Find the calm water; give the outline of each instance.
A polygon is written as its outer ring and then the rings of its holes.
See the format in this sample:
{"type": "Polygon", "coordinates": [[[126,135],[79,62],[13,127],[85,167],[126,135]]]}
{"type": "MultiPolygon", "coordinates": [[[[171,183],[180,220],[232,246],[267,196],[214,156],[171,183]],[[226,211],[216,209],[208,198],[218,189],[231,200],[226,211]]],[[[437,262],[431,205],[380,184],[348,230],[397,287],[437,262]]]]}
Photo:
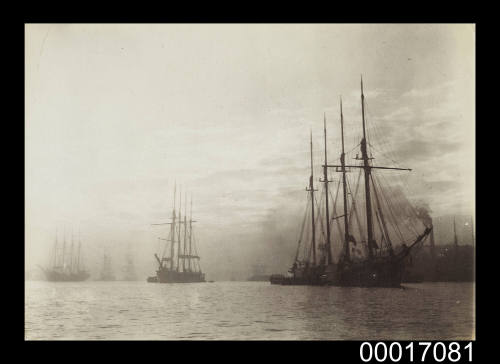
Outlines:
{"type": "Polygon", "coordinates": [[[405,289],[286,286],[271,285],[266,282],[227,282],[180,284],[154,284],[143,282],[50,282],[28,281],[25,290],[25,336],[27,340],[48,339],[63,339],[104,340],[108,339],[199,340],[288,340],[397,339],[474,339],[474,283],[439,283],[407,284],[405,289]]]}

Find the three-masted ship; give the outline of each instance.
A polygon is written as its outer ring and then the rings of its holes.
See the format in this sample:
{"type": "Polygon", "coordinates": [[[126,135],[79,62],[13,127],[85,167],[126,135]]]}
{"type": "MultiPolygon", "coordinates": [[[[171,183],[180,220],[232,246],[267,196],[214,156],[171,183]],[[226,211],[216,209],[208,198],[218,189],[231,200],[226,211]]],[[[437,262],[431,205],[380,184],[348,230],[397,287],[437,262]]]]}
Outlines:
{"type": "Polygon", "coordinates": [[[383,186],[384,177],[378,178],[377,172],[391,170],[412,171],[406,168],[379,166],[372,163],[374,159],[370,150],[371,144],[368,142],[365,117],[365,99],[361,80],[362,137],[359,144],[361,156],[357,153],[353,163],[347,163],[344,142],[344,123],[341,100],[340,105],[341,152],[338,164],[329,164],[327,158],[326,115],[324,119],[324,149],[323,178],[319,181],[323,183],[324,210],[320,209],[320,203],[316,202],[313,173],[312,132],[310,145],[311,151],[311,172],[308,189],[308,205],[301,227],[297,249],[293,264],[288,275],[273,275],[269,278],[272,284],[295,285],[299,284],[371,287],[399,287],[407,258],[412,248],[424,240],[432,230],[432,226],[420,220],[409,202],[405,199],[397,201],[390,188],[383,186]],[[340,174],[335,197],[332,196],[329,186],[334,181],[329,179],[328,170],[332,169],[340,174]],[[347,174],[353,171],[359,171],[357,182],[353,190],[347,174]],[[306,219],[310,214],[310,236],[305,238],[306,219]],[[402,234],[401,219],[411,234],[402,234]],[[332,253],[332,245],[336,241],[338,246],[336,258],[332,253]],[[321,241],[317,241],[317,225],[320,225],[321,241]],[[422,225],[419,232],[414,223],[416,219],[422,225]],[[336,210],[338,205],[342,205],[342,213],[338,214],[336,210]],[[342,198],[337,198],[340,187],[342,191],[342,198]],[[359,193],[360,185],[364,191],[364,196],[359,193]],[[395,237],[399,239],[399,244],[395,244],[395,237]],[[363,197],[364,204],[357,201],[363,197]],[[408,216],[413,213],[415,220],[408,216]],[[333,206],[333,216],[329,215],[333,206]],[[361,176],[364,181],[360,184],[361,176]]]}
{"type": "Polygon", "coordinates": [[[77,249],[75,246],[73,236],[71,240],[71,245],[67,247],[65,235],[61,247],[59,247],[56,233],[53,251],[52,266],[48,268],[41,267],[48,281],[83,281],[89,278],[90,274],[85,270],[81,253],[81,242],[79,238],[77,249]]]}
{"type": "Polygon", "coordinates": [[[197,252],[195,237],[193,231],[193,223],[197,221],[192,219],[192,199],[189,221],[187,217],[186,197],[184,205],[184,216],[182,219],[181,210],[181,199],[179,196],[179,210],[176,212],[176,190],[174,186],[174,200],[171,221],[152,225],[170,225],[170,229],[166,238],[158,238],[160,241],[164,241],[162,253],[160,257],[156,252],[154,255],[158,264],[158,268],[155,276],[148,277],[147,281],[153,283],[186,283],[205,282],[205,274],[201,272],[200,257],[197,252]]]}

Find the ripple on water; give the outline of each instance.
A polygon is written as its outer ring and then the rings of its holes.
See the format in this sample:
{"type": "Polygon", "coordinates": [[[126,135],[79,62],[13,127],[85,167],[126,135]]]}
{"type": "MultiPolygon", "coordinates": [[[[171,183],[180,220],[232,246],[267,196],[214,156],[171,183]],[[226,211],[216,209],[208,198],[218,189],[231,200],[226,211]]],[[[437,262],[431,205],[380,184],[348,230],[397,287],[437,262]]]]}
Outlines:
{"type": "Polygon", "coordinates": [[[26,307],[25,336],[27,340],[54,339],[105,340],[113,338],[127,339],[178,340],[206,339],[210,340],[233,339],[241,340],[324,339],[338,340],[347,339],[361,340],[370,338],[375,339],[470,339],[474,338],[473,284],[468,283],[440,284],[421,284],[405,287],[401,290],[292,286],[272,286],[265,282],[217,282],[212,284],[186,285],[155,285],[139,282],[134,283],[132,290],[130,284],[91,282],[68,285],[45,282],[26,282],[26,307]]]}

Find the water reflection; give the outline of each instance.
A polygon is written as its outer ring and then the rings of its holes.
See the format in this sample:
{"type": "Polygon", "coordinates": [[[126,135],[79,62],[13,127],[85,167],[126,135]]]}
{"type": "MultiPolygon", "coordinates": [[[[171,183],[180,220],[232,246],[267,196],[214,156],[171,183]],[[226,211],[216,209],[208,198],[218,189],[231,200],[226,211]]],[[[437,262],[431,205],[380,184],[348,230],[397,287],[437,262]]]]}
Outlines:
{"type": "Polygon", "coordinates": [[[217,282],[209,284],[149,284],[145,282],[82,282],[78,283],[26,282],[26,315],[25,331],[27,339],[108,339],[259,340],[303,340],[384,339],[391,340],[474,339],[474,324],[473,305],[474,285],[469,283],[431,283],[407,285],[407,289],[291,286],[277,286],[262,282],[217,282]]]}

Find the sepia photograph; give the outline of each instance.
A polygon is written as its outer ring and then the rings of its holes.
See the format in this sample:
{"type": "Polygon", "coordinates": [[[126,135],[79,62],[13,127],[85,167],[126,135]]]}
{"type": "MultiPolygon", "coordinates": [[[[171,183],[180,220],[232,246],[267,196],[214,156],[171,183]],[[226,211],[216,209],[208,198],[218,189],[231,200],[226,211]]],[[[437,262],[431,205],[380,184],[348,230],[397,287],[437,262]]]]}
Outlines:
{"type": "MultiPolygon", "coordinates": [[[[464,23],[204,23],[126,24],[100,23],[24,23],[25,133],[24,341],[100,341],[121,340],[216,341],[476,341],[476,199],[476,105],[476,25],[464,23]]],[[[450,345],[443,349],[451,355],[456,349],[450,345]]]]}

